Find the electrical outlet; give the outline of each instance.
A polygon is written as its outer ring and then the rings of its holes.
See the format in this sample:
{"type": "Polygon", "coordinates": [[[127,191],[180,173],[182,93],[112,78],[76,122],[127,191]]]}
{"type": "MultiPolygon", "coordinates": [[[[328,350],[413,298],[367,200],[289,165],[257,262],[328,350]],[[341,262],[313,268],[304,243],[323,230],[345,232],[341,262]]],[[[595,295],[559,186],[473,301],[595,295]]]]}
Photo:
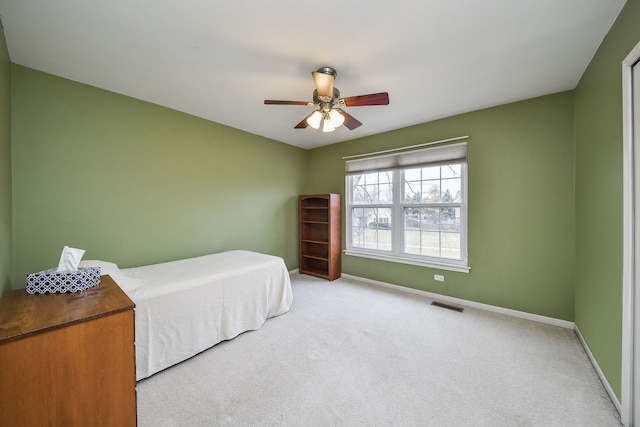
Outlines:
{"type": "Polygon", "coordinates": [[[441,275],[435,274],[434,276],[434,280],[444,282],[444,280],[445,280],[443,275],[441,275]]]}

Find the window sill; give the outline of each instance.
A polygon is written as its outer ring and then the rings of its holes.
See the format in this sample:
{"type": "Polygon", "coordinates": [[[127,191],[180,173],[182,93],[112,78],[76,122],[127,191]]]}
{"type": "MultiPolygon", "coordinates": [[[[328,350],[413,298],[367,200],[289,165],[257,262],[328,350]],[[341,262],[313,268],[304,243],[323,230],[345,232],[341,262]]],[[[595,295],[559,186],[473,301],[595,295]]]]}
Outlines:
{"type": "Polygon", "coordinates": [[[469,273],[471,268],[467,265],[453,264],[442,262],[425,261],[409,258],[400,257],[361,251],[351,250],[344,250],[344,255],[353,256],[399,263],[444,270],[466,273],[469,273]]]}

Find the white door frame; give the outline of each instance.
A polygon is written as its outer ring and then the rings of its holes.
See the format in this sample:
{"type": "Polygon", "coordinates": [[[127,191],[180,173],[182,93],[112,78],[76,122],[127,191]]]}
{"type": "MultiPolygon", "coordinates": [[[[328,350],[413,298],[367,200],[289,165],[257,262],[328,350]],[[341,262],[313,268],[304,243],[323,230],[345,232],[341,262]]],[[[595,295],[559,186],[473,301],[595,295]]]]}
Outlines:
{"type": "Polygon", "coordinates": [[[633,68],[640,60],[640,44],[639,42],[622,63],[623,100],[623,291],[622,358],[621,399],[621,418],[623,425],[627,427],[640,426],[640,409],[635,401],[640,401],[640,311],[640,288],[640,268],[635,268],[640,257],[640,223],[636,222],[636,215],[640,215],[639,207],[640,199],[640,141],[638,137],[640,129],[635,129],[634,114],[640,114],[640,103],[634,103],[634,87],[637,93],[640,82],[633,79],[633,68]]]}

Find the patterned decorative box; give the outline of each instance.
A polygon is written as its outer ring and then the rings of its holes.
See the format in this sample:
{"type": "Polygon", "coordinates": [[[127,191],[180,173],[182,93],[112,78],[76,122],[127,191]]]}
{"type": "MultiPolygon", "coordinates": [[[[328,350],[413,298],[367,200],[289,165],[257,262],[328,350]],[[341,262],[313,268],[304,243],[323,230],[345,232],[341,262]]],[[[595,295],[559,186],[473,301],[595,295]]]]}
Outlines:
{"type": "Polygon", "coordinates": [[[83,291],[99,284],[101,274],[100,267],[89,267],[85,268],[79,268],[78,271],[58,272],[57,269],[51,269],[27,275],[27,281],[26,292],[29,294],[42,293],[54,293],[58,292],[62,293],[83,291]]]}

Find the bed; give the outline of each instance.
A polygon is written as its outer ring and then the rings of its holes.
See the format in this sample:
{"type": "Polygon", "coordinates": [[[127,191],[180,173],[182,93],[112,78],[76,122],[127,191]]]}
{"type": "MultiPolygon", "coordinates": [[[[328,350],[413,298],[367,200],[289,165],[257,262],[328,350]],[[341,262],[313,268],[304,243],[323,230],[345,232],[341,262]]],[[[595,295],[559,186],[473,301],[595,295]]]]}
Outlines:
{"type": "Polygon", "coordinates": [[[289,275],[283,260],[279,257],[241,250],[236,250],[215,254],[140,267],[120,269],[115,263],[94,260],[82,261],[80,267],[100,266],[102,275],[110,275],[135,303],[136,379],[141,380],[209,348],[222,341],[231,339],[246,331],[258,329],[268,318],[286,313],[290,309],[293,297],[289,275]]]}

